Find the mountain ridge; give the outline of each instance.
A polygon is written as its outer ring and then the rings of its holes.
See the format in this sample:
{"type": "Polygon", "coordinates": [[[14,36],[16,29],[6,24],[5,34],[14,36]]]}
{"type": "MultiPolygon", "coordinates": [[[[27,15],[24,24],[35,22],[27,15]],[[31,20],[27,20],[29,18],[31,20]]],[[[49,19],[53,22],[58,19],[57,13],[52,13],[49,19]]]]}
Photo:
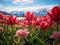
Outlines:
{"type": "MultiPolygon", "coordinates": [[[[20,16],[20,17],[24,16],[24,14],[28,11],[24,12],[26,11],[15,11],[9,12],[9,13],[4,11],[0,11],[2,13],[5,15],[13,15],[20,16]]],[[[40,9],[32,12],[37,16],[46,15],[49,15],[47,13],[47,9],[40,9]]]]}

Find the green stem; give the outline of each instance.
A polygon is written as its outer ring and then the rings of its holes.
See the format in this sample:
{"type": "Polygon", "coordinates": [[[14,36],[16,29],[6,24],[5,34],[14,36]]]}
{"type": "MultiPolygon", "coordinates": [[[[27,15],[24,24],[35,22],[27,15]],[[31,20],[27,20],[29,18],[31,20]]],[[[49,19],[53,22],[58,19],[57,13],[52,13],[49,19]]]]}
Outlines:
{"type": "Polygon", "coordinates": [[[3,39],[3,44],[7,45],[7,35],[6,24],[6,18],[5,16],[4,21],[3,32],[3,34],[2,34],[4,41],[3,39]]]}
{"type": "Polygon", "coordinates": [[[14,37],[13,25],[11,25],[12,31],[11,40],[12,38],[11,43],[13,45],[13,35],[14,37]]]}
{"type": "Polygon", "coordinates": [[[25,44],[24,37],[22,37],[22,45],[24,45],[25,44]]]}
{"type": "Polygon", "coordinates": [[[56,42],[58,42],[56,38],[55,40],[55,44],[58,45],[58,43],[56,42]]]}

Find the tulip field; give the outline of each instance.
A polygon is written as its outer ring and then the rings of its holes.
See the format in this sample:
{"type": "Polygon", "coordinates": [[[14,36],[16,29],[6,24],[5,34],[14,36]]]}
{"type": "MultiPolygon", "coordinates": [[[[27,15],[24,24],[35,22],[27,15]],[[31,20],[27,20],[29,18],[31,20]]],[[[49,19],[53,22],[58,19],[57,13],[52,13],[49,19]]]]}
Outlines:
{"type": "Polygon", "coordinates": [[[5,15],[2,13],[0,13],[0,45],[60,45],[60,6],[56,6],[51,9],[52,10],[47,11],[48,15],[46,16],[47,15],[43,16],[36,16],[33,12],[29,12],[29,11],[24,14],[24,18],[22,19],[17,19],[18,17],[17,16],[9,15],[5,15]]]}

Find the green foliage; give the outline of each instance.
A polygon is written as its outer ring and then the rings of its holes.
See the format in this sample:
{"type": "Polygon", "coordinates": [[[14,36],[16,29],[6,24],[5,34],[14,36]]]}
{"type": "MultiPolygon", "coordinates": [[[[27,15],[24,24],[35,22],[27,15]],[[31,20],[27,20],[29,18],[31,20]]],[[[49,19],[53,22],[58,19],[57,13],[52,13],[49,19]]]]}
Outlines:
{"type": "MultiPolygon", "coordinates": [[[[15,25],[6,25],[6,23],[3,27],[3,30],[0,30],[0,45],[17,45],[21,44],[24,45],[21,43],[24,43],[26,45],[46,45],[51,44],[52,45],[56,45],[56,40],[54,39],[49,38],[51,34],[55,31],[56,27],[56,25],[53,26],[48,28],[47,30],[42,30],[39,28],[34,27],[30,26],[24,27],[27,28],[30,33],[29,36],[25,37],[24,38],[24,42],[20,41],[22,40],[22,37],[18,36],[16,38],[16,29],[20,29],[18,28],[16,28],[15,25]]],[[[1,27],[2,27],[1,23],[0,26],[1,27]]],[[[60,31],[60,28],[59,29],[60,31]]],[[[59,40],[59,39],[58,38],[58,40],[59,40]]]]}

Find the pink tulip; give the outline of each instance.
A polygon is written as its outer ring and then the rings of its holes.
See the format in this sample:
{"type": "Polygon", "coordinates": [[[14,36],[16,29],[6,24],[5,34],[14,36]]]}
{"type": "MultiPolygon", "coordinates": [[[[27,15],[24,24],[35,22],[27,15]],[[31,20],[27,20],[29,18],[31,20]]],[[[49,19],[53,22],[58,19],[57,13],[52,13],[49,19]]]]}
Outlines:
{"type": "Polygon", "coordinates": [[[28,33],[27,29],[21,29],[16,31],[16,36],[20,36],[24,37],[29,35],[29,31],[28,33]]]}
{"type": "Polygon", "coordinates": [[[54,33],[49,37],[53,39],[60,38],[60,32],[54,31],[56,32],[52,32],[54,33]]]}

